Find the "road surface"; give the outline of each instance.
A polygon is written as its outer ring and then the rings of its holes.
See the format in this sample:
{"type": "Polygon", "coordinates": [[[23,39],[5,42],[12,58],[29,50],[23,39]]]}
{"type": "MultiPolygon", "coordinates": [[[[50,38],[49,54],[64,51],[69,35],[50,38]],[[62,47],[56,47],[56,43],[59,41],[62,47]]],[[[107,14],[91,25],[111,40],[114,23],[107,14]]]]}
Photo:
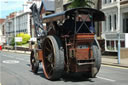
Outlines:
{"type": "Polygon", "coordinates": [[[60,79],[61,80],[55,81],[50,81],[46,79],[45,78],[42,69],[42,65],[40,65],[40,68],[38,74],[36,75],[31,72],[29,59],[29,55],[27,54],[22,54],[7,52],[2,52],[1,50],[0,55],[0,85],[128,85],[128,69],[126,68],[119,67],[109,66],[102,65],[100,71],[97,76],[97,78],[93,78],[87,79],[83,77],[79,76],[71,75],[67,75],[60,79]]]}

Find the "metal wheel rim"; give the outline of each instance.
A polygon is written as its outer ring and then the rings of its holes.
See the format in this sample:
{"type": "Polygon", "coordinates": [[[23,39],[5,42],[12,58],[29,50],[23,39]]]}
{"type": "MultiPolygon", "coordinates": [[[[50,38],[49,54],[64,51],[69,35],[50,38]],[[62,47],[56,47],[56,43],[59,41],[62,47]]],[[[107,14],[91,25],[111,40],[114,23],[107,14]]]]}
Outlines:
{"type": "Polygon", "coordinates": [[[54,56],[53,47],[51,41],[48,39],[46,39],[44,46],[45,46],[44,51],[44,65],[46,73],[48,77],[52,76],[54,68],[54,56]]]}

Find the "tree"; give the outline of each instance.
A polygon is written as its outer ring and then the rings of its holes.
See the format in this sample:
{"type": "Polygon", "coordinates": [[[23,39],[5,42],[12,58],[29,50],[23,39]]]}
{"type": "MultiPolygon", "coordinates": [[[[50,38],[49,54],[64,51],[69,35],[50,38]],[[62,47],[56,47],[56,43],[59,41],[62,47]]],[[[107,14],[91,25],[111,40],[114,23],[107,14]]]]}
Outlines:
{"type": "MultiPolygon", "coordinates": [[[[29,39],[30,39],[30,35],[22,33],[20,33],[15,36],[17,37],[22,37],[22,42],[16,42],[17,45],[22,45],[28,43],[29,39]]],[[[14,36],[11,42],[11,46],[12,44],[14,47],[15,43],[15,39],[14,36]]]]}
{"type": "Polygon", "coordinates": [[[68,0],[72,2],[70,6],[68,7],[72,8],[81,7],[86,7],[91,8],[92,5],[95,5],[94,2],[93,2],[90,0],[68,0]]]}

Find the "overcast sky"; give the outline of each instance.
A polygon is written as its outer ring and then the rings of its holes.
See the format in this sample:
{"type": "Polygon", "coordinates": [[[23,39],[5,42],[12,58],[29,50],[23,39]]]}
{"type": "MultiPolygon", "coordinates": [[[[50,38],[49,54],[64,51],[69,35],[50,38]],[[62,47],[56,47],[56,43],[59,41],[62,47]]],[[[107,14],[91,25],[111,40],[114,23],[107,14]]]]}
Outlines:
{"type": "Polygon", "coordinates": [[[7,15],[9,15],[9,13],[16,11],[23,10],[23,5],[24,1],[29,1],[27,0],[0,0],[0,18],[6,18],[7,15]]]}

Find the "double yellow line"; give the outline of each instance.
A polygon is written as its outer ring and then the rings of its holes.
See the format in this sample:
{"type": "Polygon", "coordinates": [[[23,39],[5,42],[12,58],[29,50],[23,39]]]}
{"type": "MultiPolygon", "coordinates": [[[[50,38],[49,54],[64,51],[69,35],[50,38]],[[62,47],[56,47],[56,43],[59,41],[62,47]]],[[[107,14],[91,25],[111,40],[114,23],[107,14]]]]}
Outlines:
{"type": "Polygon", "coordinates": [[[0,84],[1,85],[1,82],[0,84]]]}
{"type": "Polygon", "coordinates": [[[122,69],[128,69],[128,68],[116,66],[106,65],[102,65],[102,66],[115,68],[122,69]]]}

